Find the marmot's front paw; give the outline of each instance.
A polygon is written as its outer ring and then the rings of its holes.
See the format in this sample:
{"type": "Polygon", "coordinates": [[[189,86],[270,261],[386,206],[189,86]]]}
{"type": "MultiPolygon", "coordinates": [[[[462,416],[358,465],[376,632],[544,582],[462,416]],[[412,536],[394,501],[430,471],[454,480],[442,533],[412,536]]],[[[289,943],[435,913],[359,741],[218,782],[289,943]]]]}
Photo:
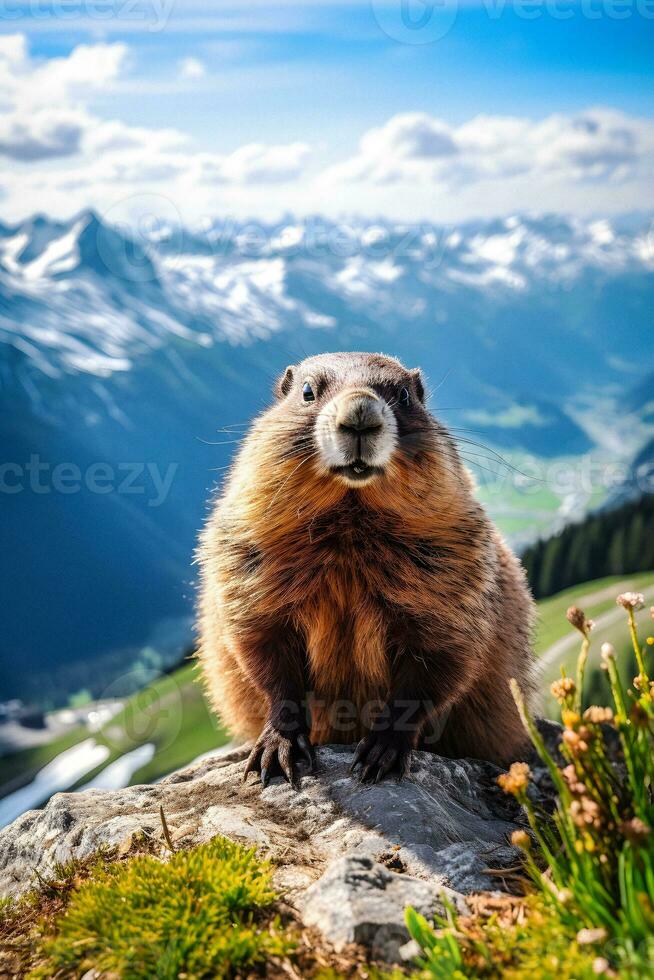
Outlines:
{"type": "Polygon", "coordinates": [[[411,748],[401,736],[391,731],[373,732],[363,738],[357,746],[350,769],[353,774],[360,765],[359,782],[378,782],[392,771],[396,771],[401,778],[408,770],[410,758],[411,748]]]}
{"type": "Polygon", "coordinates": [[[295,789],[299,788],[299,782],[294,764],[301,758],[307,763],[311,772],[314,766],[314,751],[306,733],[294,733],[288,736],[280,732],[271,725],[267,725],[259,737],[247,761],[243,782],[247,779],[248,774],[253,771],[259,773],[262,786],[267,786],[271,776],[281,772],[295,789]]]}

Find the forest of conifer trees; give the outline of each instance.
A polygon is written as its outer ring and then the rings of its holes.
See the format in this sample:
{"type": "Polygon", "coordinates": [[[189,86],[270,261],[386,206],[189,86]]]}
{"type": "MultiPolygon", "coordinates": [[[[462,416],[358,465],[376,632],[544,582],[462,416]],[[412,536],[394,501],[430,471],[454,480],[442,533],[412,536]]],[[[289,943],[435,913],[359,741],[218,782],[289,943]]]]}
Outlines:
{"type": "Polygon", "coordinates": [[[526,549],[522,558],[535,598],[544,598],[576,584],[612,575],[619,575],[654,570],[654,495],[646,495],[639,500],[624,505],[614,510],[600,512],[590,515],[580,523],[570,525],[551,538],[537,542],[526,549]]]}

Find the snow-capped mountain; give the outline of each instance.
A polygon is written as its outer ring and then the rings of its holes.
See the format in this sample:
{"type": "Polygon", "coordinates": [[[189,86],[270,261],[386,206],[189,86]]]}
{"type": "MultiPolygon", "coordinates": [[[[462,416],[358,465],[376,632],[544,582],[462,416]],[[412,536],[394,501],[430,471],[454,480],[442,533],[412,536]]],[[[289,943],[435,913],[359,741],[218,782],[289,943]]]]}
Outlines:
{"type": "Polygon", "coordinates": [[[316,217],[266,226],[217,222],[200,230],[154,226],[134,232],[110,226],[88,211],[65,223],[38,216],[17,226],[0,226],[0,428],[3,450],[0,510],[3,621],[1,693],[45,696],[38,680],[56,665],[70,664],[63,687],[89,686],[95,693],[149,643],[163,618],[188,616],[192,599],[190,559],[207,492],[228,460],[241,427],[266,404],[274,376],[290,362],[323,349],[378,349],[423,367],[434,390],[431,403],[447,423],[473,431],[475,441],[550,457],[584,452],[597,438],[584,423],[578,400],[634,386],[654,368],[651,339],[654,286],[654,242],[647,221],[617,222],[517,217],[447,229],[354,221],[337,225],[316,217]],[[62,491],[61,464],[72,466],[62,491]],[[88,473],[105,473],[104,490],[88,473]]]}
{"type": "MultiPolygon", "coordinates": [[[[0,283],[3,301],[0,341],[25,352],[26,363],[49,376],[82,372],[102,377],[129,369],[141,356],[177,338],[205,348],[220,342],[245,345],[281,332],[289,336],[299,329],[326,331],[335,341],[345,329],[363,336],[370,326],[394,340],[399,324],[430,330],[429,342],[441,347],[441,369],[460,369],[445,342],[456,331],[488,352],[499,347],[515,325],[515,312],[504,325],[500,318],[508,311],[528,307],[532,316],[514,332],[533,336],[534,348],[543,335],[555,331],[570,344],[571,355],[586,343],[597,364],[610,359],[619,347],[621,323],[608,323],[614,341],[611,353],[600,351],[596,332],[608,319],[606,309],[599,324],[595,316],[628,280],[648,283],[654,268],[654,231],[647,225],[623,233],[607,221],[583,222],[551,217],[536,220],[516,217],[456,229],[359,223],[335,225],[320,218],[274,226],[234,226],[214,224],[202,232],[163,227],[140,232],[137,239],[104,224],[90,211],[64,224],[38,216],[15,227],[0,227],[0,283]],[[586,300],[571,322],[571,303],[560,300],[582,288],[586,300]],[[587,293],[594,284],[601,295],[587,293]]],[[[621,296],[626,312],[641,319],[646,313],[633,289],[621,296]]],[[[637,361],[642,338],[637,325],[623,359],[637,361]]],[[[558,373],[564,376],[569,365],[557,353],[558,373]]]]}

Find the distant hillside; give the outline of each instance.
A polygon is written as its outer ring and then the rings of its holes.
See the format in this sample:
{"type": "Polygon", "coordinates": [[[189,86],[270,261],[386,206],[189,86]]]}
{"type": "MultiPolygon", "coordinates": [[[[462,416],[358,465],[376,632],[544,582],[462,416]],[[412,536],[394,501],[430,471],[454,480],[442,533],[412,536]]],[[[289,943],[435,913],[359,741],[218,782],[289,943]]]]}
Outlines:
{"type": "Polygon", "coordinates": [[[534,595],[538,600],[583,582],[604,577],[648,571],[654,568],[654,495],[647,495],[636,501],[627,503],[614,510],[599,512],[590,516],[583,521],[569,526],[549,539],[537,542],[523,553],[522,558],[534,595]]]}
{"type": "Polygon", "coordinates": [[[560,677],[562,667],[570,677],[575,675],[580,643],[579,634],[567,622],[566,611],[572,605],[581,607],[588,618],[594,621],[590,655],[586,670],[585,705],[605,704],[608,696],[609,682],[606,671],[602,670],[601,649],[603,643],[610,642],[617,651],[618,671],[626,690],[632,686],[633,678],[638,672],[632,645],[625,629],[625,611],[615,603],[619,594],[630,591],[644,593],[645,607],[635,614],[641,638],[653,632],[649,608],[654,601],[654,572],[648,571],[626,576],[614,576],[580,584],[538,602],[535,652],[539,658],[538,681],[544,717],[560,720],[560,706],[551,693],[550,684],[560,677]]]}

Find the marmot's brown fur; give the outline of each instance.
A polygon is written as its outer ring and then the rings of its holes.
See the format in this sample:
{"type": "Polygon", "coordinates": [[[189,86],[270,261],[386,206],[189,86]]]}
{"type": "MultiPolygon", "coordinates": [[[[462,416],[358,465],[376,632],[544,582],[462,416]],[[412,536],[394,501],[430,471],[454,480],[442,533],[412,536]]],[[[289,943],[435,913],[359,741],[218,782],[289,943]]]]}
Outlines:
{"type": "Polygon", "coordinates": [[[335,354],[310,358],[291,368],[277,384],[276,403],[252,424],[201,540],[200,656],[212,704],[232,733],[257,740],[247,769],[260,770],[264,785],[276,767],[295,780],[294,761],[312,754],[311,743],[361,741],[355,757],[364,778],[379,778],[393,768],[403,768],[415,744],[454,757],[472,756],[504,763],[521,755],[526,739],[509,690],[509,678],[516,677],[528,697],[532,695],[532,602],[521,566],[475,498],[470,478],[446,429],[426,410],[420,374],[383,355],[335,354]]]}

